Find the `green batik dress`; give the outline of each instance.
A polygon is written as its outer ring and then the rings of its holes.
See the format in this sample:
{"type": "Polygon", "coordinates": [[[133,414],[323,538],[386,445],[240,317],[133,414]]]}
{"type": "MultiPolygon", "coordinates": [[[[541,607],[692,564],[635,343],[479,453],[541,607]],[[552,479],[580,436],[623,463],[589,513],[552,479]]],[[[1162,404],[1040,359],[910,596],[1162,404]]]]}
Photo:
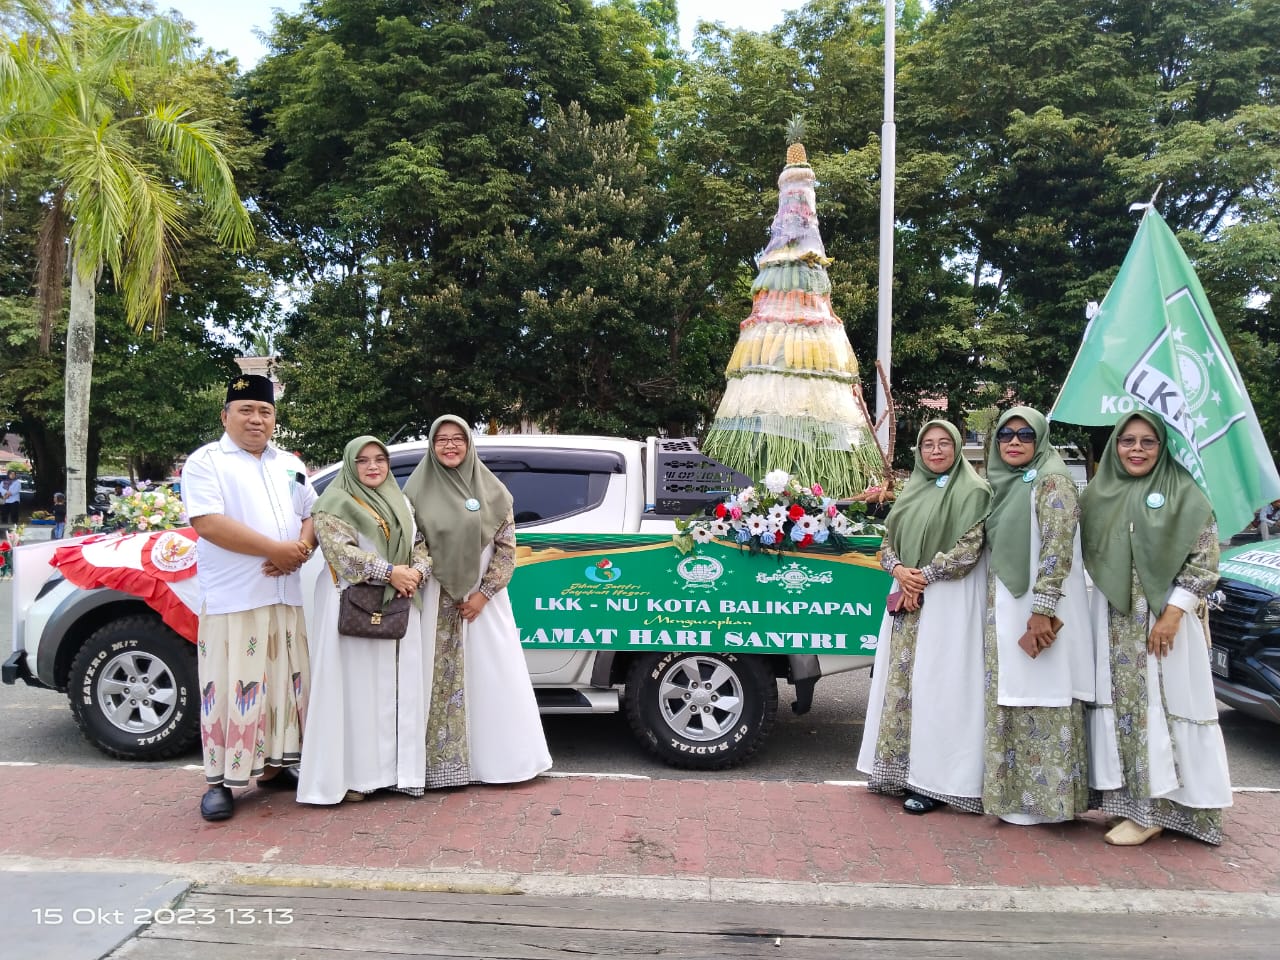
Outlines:
{"type": "MultiPolygon", "coordinates": [[[[1121,612],[1106,603],[1106,624],[1110,645],[1108,666],[1111,704],[1101,703],[1090,711],[1092,781],[1100,790],[1094,795],[1095,805],[1110,815],[1125,817],[1145,827],[1160,826],[1218,845],[1222,838],[1222,808],[1231,804],[1231,789],[1223,738],[1218,723],[1206,640],[1195,612],[1185,613],[1171,652],[1163,660],[1149,656],[1146,647],[1152,617],[1136,569],[1132,572],[1130,612],[1121,612]]],[[[1210,520],[1174,581],[1174,596],[1205,598],[1218,580],[1219,543],[1216,522],[1210,520]]]]}
{"type": "MultiPolygon", "coordinates": [[[[999,654],[996,631],[997,576],[993,567],[988,570],[988,611],[984,633],[984,678],[986,729],[983,797],[983,811],[1019,823],[1067,821],[1088,810],[1087,747],[1084,725],[1084,704],[1076,699],[1066,706],[1009,706],[998,703],[999,654]]],[[[1034,495],[1040,543],[1031,612],[1054,617],[1063,598],[1064,585],[1073,571],[1073,555],[1080,514],[1077,488],[1069,477],[1050,473],[1034,486],[1034,495]]],[[[1065,658],[1055,659],[1057,669],[1070,668],[1065,658]]],[[[1083,587],[1081,571],[1075,572],[1083,587]]]]}

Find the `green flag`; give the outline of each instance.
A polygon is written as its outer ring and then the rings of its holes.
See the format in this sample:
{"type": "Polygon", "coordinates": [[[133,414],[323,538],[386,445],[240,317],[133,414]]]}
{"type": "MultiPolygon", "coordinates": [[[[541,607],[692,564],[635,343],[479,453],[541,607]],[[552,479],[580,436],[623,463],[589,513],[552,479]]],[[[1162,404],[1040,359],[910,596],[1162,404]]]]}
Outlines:
{"type": "Polygon", "coordinates": [[[1079,350],[1049,417],[1056,421],[1088,425],[1113,425],[1122,414],[1143,408],[1155,412],[1168,424],[1171,452],[1189,471],[1211,501],[1224,537],[1238,532],[1251,522],[1256,509],[1280,496],[1280,479],[1241,377],[1192,266],[1165,221],[1149,204],[1133,242],[1109,293],[1087,327],[1079,350]]]}

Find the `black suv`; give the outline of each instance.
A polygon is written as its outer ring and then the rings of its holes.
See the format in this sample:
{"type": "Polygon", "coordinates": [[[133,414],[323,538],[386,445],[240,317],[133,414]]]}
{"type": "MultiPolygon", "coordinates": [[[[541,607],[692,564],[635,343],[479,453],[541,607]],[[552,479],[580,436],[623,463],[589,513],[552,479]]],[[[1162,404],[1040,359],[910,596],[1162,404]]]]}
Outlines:
{"type": "Polygon", "coordinates": [[[1221,580],[1209,599],[1209,614],[1212,642],[1210,653],[1216,696],[1223,702],[1241,711],[1280,724],[1280,539],[1272,539],[1231,548],[1223,552],[1220,566],[1221,580]]]}

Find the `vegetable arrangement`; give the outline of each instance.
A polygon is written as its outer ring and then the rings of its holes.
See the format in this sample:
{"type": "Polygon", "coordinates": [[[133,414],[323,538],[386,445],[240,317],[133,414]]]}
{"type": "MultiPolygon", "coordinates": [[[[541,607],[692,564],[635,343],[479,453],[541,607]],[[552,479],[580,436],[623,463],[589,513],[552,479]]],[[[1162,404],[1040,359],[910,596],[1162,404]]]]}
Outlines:
{"type": "Polygon", "coordinates": [[[753,306],[726,367],[727,387],[704,446],[707,455],[751,477],[780,466],[797,475],[813,478],[839,499],[861,493],[884,470],[884,463],[860,402],[859,365],[842,322],[832,309],[828,259],[818,228],[814,173],[802,142],[802,122],[794,117],[788,129],[787,163],[780,176],[778,210],[771,227],[769,244],[757,260],[758,274],[752,286],[753,306]]]}

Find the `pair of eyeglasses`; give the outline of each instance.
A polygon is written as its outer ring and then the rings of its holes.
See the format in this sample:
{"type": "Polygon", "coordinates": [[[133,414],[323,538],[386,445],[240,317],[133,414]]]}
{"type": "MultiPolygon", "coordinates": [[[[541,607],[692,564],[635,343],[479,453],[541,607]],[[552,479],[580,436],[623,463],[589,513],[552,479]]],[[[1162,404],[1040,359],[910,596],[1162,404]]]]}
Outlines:
{"type": "Polygon", "coordinates": [[[1121,436],[1117,442],[1117,446],[1122,449],[1131,449],[1135,447],[1139,447],[1145,451],[1151,451],[1157,449],[1160,444],[1159,440],[1154,437],[1144,437],[1140,438],[1132,436],[1121,436]]]}
{"type": "Polygon", "coordinates": [[[437,437],[434,441],[434,445],[441,448],[456,447],[465,448],[467,444],[466,437],[437,437]]]}
{"type": "Polygon", "coordinates": [[[951,449],[954,445],[953,441],[949,440],[940,440],[938,441],[926,441],[919,446],[922,451],[930,451],[951,449]]]}
{"type": "Polygon", "coordinates": [[[1001,443],[1006,443],[1012,441],[1015,437],[1020,441],[1024,443],[1033,443],[1036,439],[1036,434],[1034,429],[1030,427],[1024,427],[1015,429],[1008,427],[1001,427],[995,434],[997,441],[1001,443]]]}
{"type": "Polygon", "coordinates": [[[372,458],[364,457],[357,457],[354,462],[360,467],[366,467],[372,465],[376,465],[381,466],[386,465],[389,461],[388,457],[384,456],[376,456],[372,458]]]}

